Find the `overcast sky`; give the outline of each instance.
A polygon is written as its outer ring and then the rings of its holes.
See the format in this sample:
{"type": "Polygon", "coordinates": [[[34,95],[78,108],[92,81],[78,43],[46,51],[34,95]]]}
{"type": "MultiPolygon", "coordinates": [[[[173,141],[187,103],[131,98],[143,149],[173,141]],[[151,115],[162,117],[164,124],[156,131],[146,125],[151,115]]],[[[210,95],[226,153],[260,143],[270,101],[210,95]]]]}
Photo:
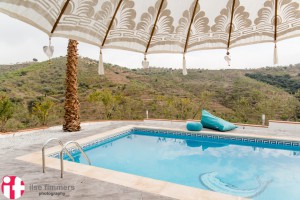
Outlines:
{"type": "MultiPolygon", "coordinates": [[[[9,64],[18,62],[31,61],[34,57],[41,61],[48,60],[42,49],[43,46],[48,45],[48,36],[39,30],[19,21],[0,13],[0,64],[9,64]]],[[[268,66],[273,66],[273,53],[274,43],[267,43],[235,48],[231,49],[232,64],[230,68],[254,68],[268,66]]],[[[189,53],[186,56],[188,68],[197,68],[220,69],[228,68],[224,58],[225,54],[225,50],[208,50],[189,53]]],[[[104,62],[115,64],[132,68],[141,68],[142,54],[118,50],[103,50],[103,54],[104,62]]],[[[284,65],[300,63],[300,38],[296,38],[278,42],[279,65],[284,65]]],[[[154,55],[149,55],[150,66],[154,66],[178,68],[182,68],[182,55],[178,54],[158,54],[154,55]]],[[[99,51],[99,47],[83,43],[79,43],[79,55],[98,60],[99,51]]],[[[66,55],[67,44],[68,40],[63,38],[52,38],[52,44],[55,48],[54,57],[62,56],[66,55]]]]}

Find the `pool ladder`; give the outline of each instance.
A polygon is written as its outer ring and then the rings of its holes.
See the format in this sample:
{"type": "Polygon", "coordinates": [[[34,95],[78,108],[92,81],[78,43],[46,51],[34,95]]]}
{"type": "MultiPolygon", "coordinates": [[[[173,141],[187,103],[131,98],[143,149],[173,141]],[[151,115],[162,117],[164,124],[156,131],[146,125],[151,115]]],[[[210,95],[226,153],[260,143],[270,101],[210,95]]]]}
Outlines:
{"type": "Polygon", "coordinates": [[[65,145],[57,138],[51,138],[43,145],[42,152],[42,163],[43,173],[45,173],[45,148],[48,144],[49,143],[53,141],[58,141],[58,142],[62,148],[60,152],[60,158],[61,174],[61,178],[63,178],[63,172],[64,168],[63,161],[63,154],[64,150],[65,152],[70,158],[74,163],[74,159],[73,157],[70,153],[66,147],[71,144],[75,144],[79,150],[85,158],[90,166],[91,164],[91,162],[87,155],[84,152],[82,148],[79,143],[78,143],[74,141],[70,141],[65,144],[65,145]]]}

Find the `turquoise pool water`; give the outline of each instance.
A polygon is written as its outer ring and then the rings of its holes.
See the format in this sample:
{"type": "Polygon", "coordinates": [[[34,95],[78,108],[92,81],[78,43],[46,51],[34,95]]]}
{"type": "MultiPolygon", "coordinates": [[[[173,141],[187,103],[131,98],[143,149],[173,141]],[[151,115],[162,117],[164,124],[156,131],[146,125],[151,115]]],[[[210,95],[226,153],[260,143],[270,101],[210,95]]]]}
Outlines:
{"type": "MultiPolygon", "coordinates": [[[[295,147],[282,145],[262,144],[237,141],[233,141],[222,139],[214,139],[188,136],[149,132],[144,130],[134,130],[114,140],[105,141],[84,149],[94,166],[105,168],[151,178],[203,189],[216,191],[233,195],[251,198],[259,200],[287,200],[300,199],[300,147],[295,147]]],[[[79,153],[73,153],[75,160],[80,163],[87,163],[79,153]]]]}

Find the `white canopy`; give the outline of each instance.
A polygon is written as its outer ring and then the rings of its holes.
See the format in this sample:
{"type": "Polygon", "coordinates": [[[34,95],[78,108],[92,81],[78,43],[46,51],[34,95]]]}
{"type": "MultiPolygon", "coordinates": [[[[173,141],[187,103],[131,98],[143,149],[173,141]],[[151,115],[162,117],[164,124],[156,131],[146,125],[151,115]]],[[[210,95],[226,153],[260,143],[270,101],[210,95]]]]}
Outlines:
{"type": "Polygon", "coordinates": [[[105,48],[115,48],[145,53],[182,53],[199,50],[210,49],[225,49],[243,45],[266,42],[272,42],[298,36],[300,32],[300,21],[299,0],[182,0],[0,0],[0,12],[1,12],[30,24],[51,36],[56,36],[70,38],[85,42],[105,48]]]}

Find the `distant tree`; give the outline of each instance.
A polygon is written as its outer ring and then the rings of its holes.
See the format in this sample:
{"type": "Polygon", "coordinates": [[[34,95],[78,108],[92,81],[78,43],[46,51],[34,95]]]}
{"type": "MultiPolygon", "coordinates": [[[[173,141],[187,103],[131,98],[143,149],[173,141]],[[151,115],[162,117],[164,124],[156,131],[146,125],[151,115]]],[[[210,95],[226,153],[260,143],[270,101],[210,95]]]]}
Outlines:
{"type": "Polygon", "coordinates": [[[240,97],[235,103],[235,111],[237,116],[241,121],[242,122],[248,122],[249,116],[249,109],[251,109],[251,103],[250,103],[248,98],[244,97],[240,97]]]}
{"type": "Polygon", "coordinates": [[[159,118],[162,118],[171,119],[173,114],[174,114],[174,100],[175,98],[171,96],[157,95],[152,103],[152,106],[156,113],[160,113],[163,115],[159,118]]]}
{"type": "Polygon", "coordinates": [[[10,100],[6,95],[2,95],[0,94],[0,126],[0,131],[4,131],[5,127],[6,124],[8,120],[12,118],[14,111],[14,106],[12,102],[10,100]]]}
{"type": "Polygon", "coordinates": [[[35,102],[32,110],[32,114],[33,114],[38,117],[39,120],[42,125],[46,125],[47,124],[47,120],[50,112],[54,105],[54,102],[50,99],[46,98],[39,102],[35,102]]]}
{"type": "Polygon", "coordinates": [[[202,112],[201,111],[207,106],[208,102],[212,99],[213,95],[213,93],[209,91],[203,91],[205,92],[201,92],[198,100],[199,101],[198,106],[199,104],[198,109],[194,109],[193,118],[194,120],[195,118],[196,117],[199,112],[200,114],[200,118],[202,117],[201,114],[202,112]]]}
{"type": "Polygon", "coordinates": [[[107,119],[112,119],[112,115],[115,110],[116,112],[117,106],[120,102],[121,102],[123,97],[120,95],[114,95],[110,90],[106,89],[101,91],[96,91],[92,93],[89,95],[88,100],[90,102],[98,103],[102,103],[104,107],[105,117],[107,119]]]}
{"type": "Polygon", "coordinates": [[[191,104],[191,100],[188,98],[175,98],[174,102],[174,106],[177,111],[176,119],[185,119],[183,120],[187,119],[188,114],[190,114],[193,108],[192,108],[191,104]]]}
{"type": "Polygon", "coordinates": [[[251,73],[253,74],[246,73],[245,76],[246,76],[253,79],[270,84],[283,89],[288,92],[294,94],[299,88],[300,90],[300,83],[299,81],[292,78],[289,74],[279,75],[264,74],[260,73],[251,73]]]}
{"type": "Polygon", "coordinates": [[[295,96],[300,102],[300,90],[299,88],[295,94],[295,96]]]}
{"type": "Polygon", "coordinates": [[[27,102],[27,107],[29,114],[32,114],[34,105],[35,105],[35,100],[31,100],[27,102]]]}

